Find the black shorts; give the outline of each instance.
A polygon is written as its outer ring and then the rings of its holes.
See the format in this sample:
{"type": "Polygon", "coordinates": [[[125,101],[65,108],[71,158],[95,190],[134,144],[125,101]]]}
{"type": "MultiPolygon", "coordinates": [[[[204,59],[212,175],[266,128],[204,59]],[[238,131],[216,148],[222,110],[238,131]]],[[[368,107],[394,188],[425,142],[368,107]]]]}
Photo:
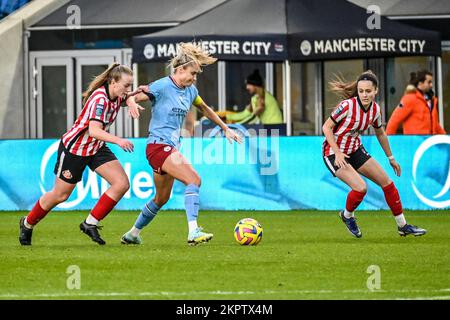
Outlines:
{"type": "Polygon", "coordinates": [[[89,156],[80,156],[72,154],[66,149],[61,140],[58,150],[58,154],[54,172],[59,178],[68,183],[75,184],[82,180],[82,176],[84,169],[88,166],[93,171],[100,166],[111,161],[117,160],[116,156],[112,152],[105,144],[101,147],[95,155],[89,156]]]}
{"type": "MultiPolygon", "coordinates": [[[[363,146],[362,146],[357,150],[348,156],[350,156],[351,157],[345,159],[347,163],[348,163],[356,170],[358,170],[364,163],[368,161],[371,157],[367,152],[363,146]]],[[[324,162],[326,166],[333,175],[334,176],[336,176],[335,173],[339,168],[335,165],[335,154],[328,156],[323,156],[324,162]]]]}

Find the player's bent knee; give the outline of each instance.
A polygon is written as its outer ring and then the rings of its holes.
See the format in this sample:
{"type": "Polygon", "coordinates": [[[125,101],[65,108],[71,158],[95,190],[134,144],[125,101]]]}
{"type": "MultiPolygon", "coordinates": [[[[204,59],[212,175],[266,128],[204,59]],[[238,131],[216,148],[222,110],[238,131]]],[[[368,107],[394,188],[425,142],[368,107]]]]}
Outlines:
{"type": "Polygon", "coordinates": [[[126,193],[130,188],[130,183],[128,179],[127,178],[123,185],[123,187],[126,193]]]}
{"type": "Polygon", "coordinates": [[[380,185],[383,189],[384,188],[390,185],[393,181],[388,178],[389,179],[386,179],[382,181],[381,181],[380,185]]]}
{"type": "Polygon", "coordinates": [[[193,184],[198,186],[199,188],[201,185],[201,180],[200,176],[197,173],[193,174],[188,180],[187,178],[186,185],[193,184]]]}
{"type": "Polygon", "coordinates": [[[61,203],[65,201],[70,197],[71,193],[65,192],[61,192],[63,193],[55,193],[55,200],[59,203],[61,203]]]}
{"type": "Polygon", "coordinates": [[[355,188],[354,189],[354,190],[364,194],[367,193],[367,186],[364,182],[364,184],[362,184],[358,186],[355,188]]]}
{"type": "Polygon", "coordinates": [[[122,179],[121,179],[114,184],[114,188],[115,187],[122,192],[125,193],[130,189],[130,184],[128,179],[126,178],[122,179]]]}

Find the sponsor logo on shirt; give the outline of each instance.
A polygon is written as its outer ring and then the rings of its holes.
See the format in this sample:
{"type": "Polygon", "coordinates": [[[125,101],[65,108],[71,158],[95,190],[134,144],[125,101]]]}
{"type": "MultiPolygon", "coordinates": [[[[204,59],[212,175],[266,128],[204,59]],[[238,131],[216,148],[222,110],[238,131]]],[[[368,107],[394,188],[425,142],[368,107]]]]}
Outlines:
{"type": "Polygon", "coordinates": [[[95,112],[96,116],[101,116],[103,112],[104,106],[105,105],[99,104],[96,105],[96,110],[95,112]]]}
{"type": "Polygon", "coordinates": [[[342,113],[343,110],[345,106],[342,104],[336,109],[335,114],[336,115],[340,115],[338,114],[342,113]]]}
{"type": "Polygon", "coordinates": [[[187,111],[181,108],[172,108],[172,112],[174,115],[181,116],[185,116],[187,112],[187,111]]]}

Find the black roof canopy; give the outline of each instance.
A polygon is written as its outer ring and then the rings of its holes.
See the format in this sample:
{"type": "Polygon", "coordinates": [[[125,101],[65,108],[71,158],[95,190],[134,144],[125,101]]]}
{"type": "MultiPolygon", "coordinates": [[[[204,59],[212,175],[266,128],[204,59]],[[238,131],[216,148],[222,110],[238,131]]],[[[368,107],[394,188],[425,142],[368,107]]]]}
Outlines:
{"type": "Polygon", "coordinates": [[[299,1],[288,1],[288,12],[297,14],[288,14],[289,51],[291,60],[331,59],[369,57],[424,55],[441,55],[441,46],[439,33],[410,26],[381,16],[377,21],[372,13],[352,3],[342,0],[337,1],[331,0],[303,0],[299,1]]]}
{"type": "Polygon", "coordinates": [[[344,0],[229,0],[214,8],[178,26],[151,34],[133,38],[133,60],[139,62],[166,60],[175,54],[176,43],[182,41],[202,41],[204,47],[208,49],[214,56],[224,60],[249,60],[280,61],[288,59],[296,61],[326,59],[415,55],[441,55],[439,33],[412,27],[381,17],[380,29],[369,29],[366,22],[370,16],[363,8],[344,0]]]}
{"type": "MultiPolygon", "coordinates": [[[[449,26],[450,20],[450,0],[431,0],[427,1],[417,0],[377,0],[376,5],[380,7],[381,14],[386,16],[394,20],[398,20],[406,24],[420,28],[439,32],[443,41],[450,40],[450,30],[449,26]]],[[[365,8],[374,2],[373,0],[351,0],[351,2],[365,8]]]]}
{"type": "Polygon", "coordinates": [[[379,0],[375,1],[371,0],[351,0],[349,1],[365,8],[375,3],[381,10],[381,15],[392,16],[402,16],[406,18],[409,16],[414,17],[425,17],[430,16],[437,17],[450,14],[450,1],[446,0],[430,0],[426,1],[420,0],[379,0]]]}
{"type": "Polygon", "coordinates": [[[287,56],[286,48],[287,44],[286,8],[285,1],[275,0],[230,0],[193,19],[173,28],[147,35],[133,37],[133,59],[138,62],[149,61],[166,60],[175,54],[175,43],[182,41],[201,41],[211,54],[222,59],[231,60],[285,60],[287,56]]]}
{"type": "Polygon", "coordinates": [[[188,20],[226,1],[227,0],[167,0],[163,1],[157,0],[128,0],[124,1],[98,0],[73,0],[33,25],[33,28],[61,28],[65,29],[68,18],[73,11],[67,9],[71,6],[77,6],[80,10],[81,26],[84,27],[94,28],[98,26],[107,27],[134,25],[165,24],[173,26],[188,20]]]}

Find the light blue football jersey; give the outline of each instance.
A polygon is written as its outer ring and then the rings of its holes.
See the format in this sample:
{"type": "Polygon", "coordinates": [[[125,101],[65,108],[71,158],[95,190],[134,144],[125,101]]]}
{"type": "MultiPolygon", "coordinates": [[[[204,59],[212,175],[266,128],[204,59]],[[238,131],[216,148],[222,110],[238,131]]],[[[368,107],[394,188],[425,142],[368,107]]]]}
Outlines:
{"type": "Polygon", "coordinates": [[[161,143],[170,145],[176,148],[180,147],[180,135],[184,119],[186,115],[198,94],[197,88],[193,85],[183,88],[177,86],[170,76],[168,76],[149,84],[149,89],[154,98],[152,108],[152,117],[149,126],[149,135],[147,143],[161,143]]]}

